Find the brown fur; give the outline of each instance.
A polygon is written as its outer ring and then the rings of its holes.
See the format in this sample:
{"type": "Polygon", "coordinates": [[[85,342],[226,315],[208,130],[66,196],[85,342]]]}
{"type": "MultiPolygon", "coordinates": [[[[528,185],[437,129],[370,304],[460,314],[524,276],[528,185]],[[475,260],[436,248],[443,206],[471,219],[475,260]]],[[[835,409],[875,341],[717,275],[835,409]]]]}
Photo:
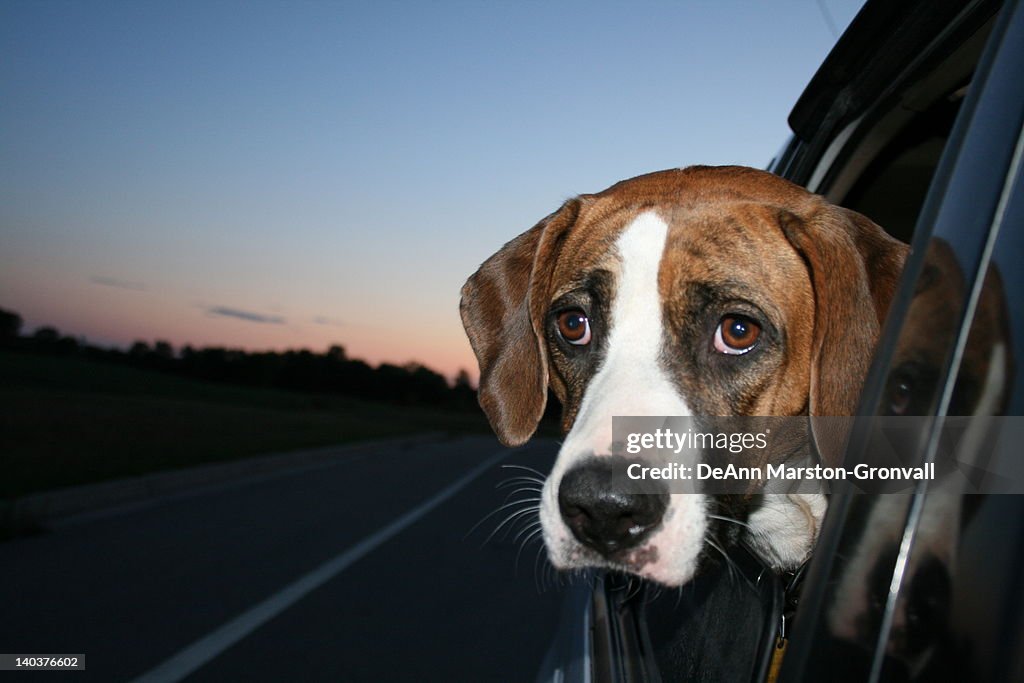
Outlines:
{"type": "Polygon", "coordinates": [[[613,288],[618,265],[612,249],[619,232],[643,211],[654,210],[671,226],[658,280],[668,336],[664,361],[699,415],[847,415],[853,412],[861,383],[907,250],[865,217],[837,207],[791,183],[766,172],[740,167],[692,167],[643,175],[619,183],[598,194],[577,196],[487,260],[462,288],[461,316],[481,368],[480,401],[501,441],[512,446],[530,438],[544,409],[548,384],[565,405],[564,430],[570,429],[588,380],[600,358],[599,339],[589,361],[570,358],[551,343],[549,314],[552,303],[573,293],[587,277],[613,288]],[[770,328],[762,333],[764,351],[740,373],[703,352],[715,329],[713,319],[699,319],[701,297],[721,308],[731,299],[753,302],[770,318],[770,328]]]}

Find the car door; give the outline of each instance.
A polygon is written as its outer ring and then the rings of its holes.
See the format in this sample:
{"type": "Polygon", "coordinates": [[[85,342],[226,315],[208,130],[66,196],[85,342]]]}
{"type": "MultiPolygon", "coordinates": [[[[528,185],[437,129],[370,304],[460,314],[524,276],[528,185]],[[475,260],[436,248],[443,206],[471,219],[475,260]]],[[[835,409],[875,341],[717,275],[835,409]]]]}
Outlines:
{"type": "MultiPolygon", "coordinates": [[[[940,458],[955,416],[972,416],[965,427],[975,435],[975,471],[984,473],[994,457],[1019,458],[1018,447],[991,430],[1015,433],[1024,403],[1018,368],[1024,351],[1024,285],[1021,266],[1024,243],[1024,78],[1024,10],[1019,2],[1008,2],[994,22],[917,220],[912,252],[862,396],[861,413],[869,416],[920,415],[920,437],[907,459],[920,463],[940,458]]],[[[832,497],[826,525],[810,566],[782,670],[782,681],[830,680],[873,681],[1024,681],[1024,496],[968,492],[926,480],[909,492],[866,496],[850,486],[832,497]]],[[[847,465],[865,459],[872,417],[858,421],[847,454],[847,465]]],[[[1003,490],[1019,493],[1013,482],[1003,490]]]]}

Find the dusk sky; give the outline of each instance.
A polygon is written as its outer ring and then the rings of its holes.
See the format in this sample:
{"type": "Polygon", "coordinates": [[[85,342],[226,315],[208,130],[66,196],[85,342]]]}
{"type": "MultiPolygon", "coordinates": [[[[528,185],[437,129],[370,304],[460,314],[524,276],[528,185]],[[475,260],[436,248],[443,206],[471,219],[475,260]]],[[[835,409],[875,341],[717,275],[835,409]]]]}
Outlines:
{"type": "Polygon", "coordinates": [[[575,193],[596,191],[638,173],[698,163],[765,166],[786,140],[788,111],[835,41],[861,5],[850,0],[623,2],[13,2],[0,4],[0,307],[23,315],[26,331],[48,324],[97,344],[126,346],[136,339],[260,349],[308,348],[322,352],[332,342],[373,363],[418,361],[451,376],[461,367],[477,371],[457,314],[459,288],[481,261],[575,193]]]}

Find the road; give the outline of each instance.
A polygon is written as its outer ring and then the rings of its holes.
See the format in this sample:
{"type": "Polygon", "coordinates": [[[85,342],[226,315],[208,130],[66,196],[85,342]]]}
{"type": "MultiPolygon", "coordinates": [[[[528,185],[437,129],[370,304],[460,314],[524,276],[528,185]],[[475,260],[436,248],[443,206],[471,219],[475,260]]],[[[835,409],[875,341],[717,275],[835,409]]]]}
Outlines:
{"type": "Polygon", "coordinates": [[[474,525],[504,502],[508,489],[495,486],[525,472],[503,464],[549,470],[556,446],[543,440],[516,451],[501,448],[492,438],[468,437],[340,457],[336,463],[188,494],[66,523],[43,535],[0,544],[0,653],[84,653],[87,671],[56,675],[78,681],[375,681],[471,680],[532,681],[554,632],[561,596],[535,567],[536,542],[517,559],[518,543],[500,533],[483,543],[505,514],[494,515],[469,534],[474,525]]]}

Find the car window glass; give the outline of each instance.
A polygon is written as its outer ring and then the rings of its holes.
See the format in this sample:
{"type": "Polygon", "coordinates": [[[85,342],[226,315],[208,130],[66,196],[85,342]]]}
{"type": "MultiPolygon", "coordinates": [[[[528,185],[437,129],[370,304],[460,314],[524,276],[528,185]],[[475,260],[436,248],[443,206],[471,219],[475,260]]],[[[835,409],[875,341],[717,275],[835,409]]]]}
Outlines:
{"type": "MultiPolygon", "coordinates": [[[[1007,521],[1016,515],[1010,495],[964,495],[938,480],[931,488],[901,581],[888,642],[883,680],[902,678],[933,681],[955,672],[959,680],[976,680],[981,672],[997,679],[1000,663],[979,655],[993,638],[992,625],[1007,608],[995,601],[985,611],[978,611],[978,585],[990,586],[994,595],[1002,594],[1000,587],[1010,592],[1015,578],[997,570],[1013,564],[1013,553],[1019,552],[1019,540],[1007,521]]],[[[1021,415],[1022,395],[1019,388],[1017,359],[1021,357],[1024,316],[1024,271],[1018,266],[1024,242],[1024,176],[1018,173],[975,303],[967,340],[961,352],[948,410],[949,415],[978,416],[1021,415]]],[[[1000,422],[981,419],[972,421],[960,440],[991,444],[1000,427],[1000,422]]],[[[983,446],[963,449],[958,460],[980,472],[985,470],[993,447],[983,446]]]]}
{"type": "MultiPolygon", "coordinates": [[[[1019,416],[1024,415],[1024,391],[1020,390],[1022,365],[1024,361],[1024,270],[1021,266],[1024,258],[1024,230],[1020,229],[1024,222],[1024,173],[1018,175],[1007,209],[1004,225],[993,247],[988,276],[997,282],[1002,290],[999,314],[1002,318],[993,332],[986,324],[975,324],[971,335],[977,333],[979,337],[989,337],[994,333],[1005,346],[1007,357],[1004,362],[1004,374],[992,377],[1004,381],[1006,385],[1004,392],[1008,399],[1004,412],[1009,415],[1019,416]]],[[[991,294],[983,290],[982,301],[991,294]]]]}

